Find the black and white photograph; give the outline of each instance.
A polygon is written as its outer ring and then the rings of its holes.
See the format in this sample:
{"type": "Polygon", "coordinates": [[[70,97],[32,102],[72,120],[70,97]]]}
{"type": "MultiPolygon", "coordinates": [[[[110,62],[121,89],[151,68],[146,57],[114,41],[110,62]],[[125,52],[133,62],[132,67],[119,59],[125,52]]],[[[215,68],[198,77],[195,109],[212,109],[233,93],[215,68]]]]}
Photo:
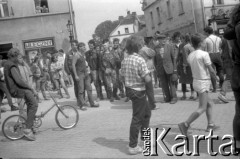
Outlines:
{"type": "Polygon", "coordinates": [[[240,0],[0,0],[0,159],[69,158],[96,158],[105,159],[109,158],[164,159],[172,158],[185,159],[240,159],[240,0]]]}

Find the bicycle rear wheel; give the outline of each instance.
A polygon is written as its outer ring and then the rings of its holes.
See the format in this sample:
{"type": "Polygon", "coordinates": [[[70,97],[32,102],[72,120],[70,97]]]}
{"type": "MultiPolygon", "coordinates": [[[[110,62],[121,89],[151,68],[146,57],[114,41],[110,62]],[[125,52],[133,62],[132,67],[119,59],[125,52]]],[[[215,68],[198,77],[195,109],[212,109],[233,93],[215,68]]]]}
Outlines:
{"type": "Polygon", "coordinates": [[[66,130],[66,129],[70,129],[76,126],[78,122],[79,118],[79,115],[77,109],[70,105],[64,105],[59,107],[61,108],[57,110],[55,117],[56,122],[59,127],[66,130]]]}
{"type": "Polygon", "coordinates": [[[3,135],[7,138],[11,140],[17,140],[22,138],[23,137],[24,137],[23,129],[26,127],[25,122],[26,124],[26,119],[23,117],[19,115],[12,115],[5,119],[5,120],[2,125],[2,129],[3,135]]]}

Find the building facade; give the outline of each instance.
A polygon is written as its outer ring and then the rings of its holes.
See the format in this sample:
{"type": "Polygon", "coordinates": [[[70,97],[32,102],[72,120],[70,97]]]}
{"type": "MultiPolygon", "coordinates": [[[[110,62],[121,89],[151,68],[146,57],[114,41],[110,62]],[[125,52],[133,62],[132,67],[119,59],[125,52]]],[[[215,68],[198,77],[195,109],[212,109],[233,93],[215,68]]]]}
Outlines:
{"type": "Polygon", "coordinates": [[[136,12],[132,12],[131,14],[129,10],[126,17],[120,16],[119,17],[119,25],[111,32],[109,37],[112,42],[114,38],[118,38],[121,42],[122,40],[122,39],[126,38],[138,32],[145,27],[145,20],[144,15],[137,15],[136,12]]]}
{"type": "Polygon", "coordinates": [[[0,0],[0,54],[5,58],[9,49],[13,47],[17,47],[22,53],[26,58],[29,63],[32,59],[37,53],[41,53],[45,57],[47,52],[50,52],[54,49],[68,51],[70,46],[69,37],[69,33],[66,25],[69,19],[74,25],[74,12],[72,11],[71,0],[0,0]]]}
{"type": "Polygon", "coordinates": [[[237,0],[142,0],[142,9],[144,13],[146,21],[147,33],[148,36],[153,36],[156,31],[160,31],[162,33],[167,33],[171,34],[176,31],[180,31],[182,33],[194,33],[196,32],[203,33],[203,28],[209,25],[213,27],[215,31],[222,33],[223,29],[225,26],[229,18],[229,14],[230,14],[234,6],[240,2],[237,0]]]}

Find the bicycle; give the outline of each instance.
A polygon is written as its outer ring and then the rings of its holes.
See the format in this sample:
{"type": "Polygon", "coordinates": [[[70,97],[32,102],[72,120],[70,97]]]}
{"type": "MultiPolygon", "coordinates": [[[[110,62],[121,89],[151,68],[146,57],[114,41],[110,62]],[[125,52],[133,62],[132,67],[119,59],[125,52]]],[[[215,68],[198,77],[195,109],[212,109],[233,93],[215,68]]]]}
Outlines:
{"type": "MultiPolygon", "coordinates": [[[[34,133],[36,133],[36,129],[40,127],[42,124],[42,118],[55,107],[57,107],[57,110],[55,116],[55,120],[57,125],[61,128],[65,130],[70,129],[76,126],[78,122],[79,118],[79,116],[78,112],[76,108],[70,105],[59,105],[57,101],[50,92],[48,89],[48,91],[50,96],[54,103],[50,108],[45,111],[40,113],[40,115],[36,115],[32,129],[34,133]]],[[[7,138],[11,140],[16,140],[20,139],[24,137],[24,135],[23,131],[26,126],[26,119],[24,116],[20,115],[12,115],[5,119],[2,125],[2,129],[3,135],[7,138]]],[[[26,103],[24,103],[25,107],[26,103]]]]}

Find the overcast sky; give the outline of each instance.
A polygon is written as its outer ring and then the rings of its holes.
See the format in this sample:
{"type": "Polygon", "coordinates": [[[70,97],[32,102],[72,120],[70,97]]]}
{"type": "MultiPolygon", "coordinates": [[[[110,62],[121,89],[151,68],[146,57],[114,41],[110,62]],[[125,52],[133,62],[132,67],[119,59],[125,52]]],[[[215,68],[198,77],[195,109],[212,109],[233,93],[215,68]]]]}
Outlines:
{"type": "Polygon", "coordinates": [[[144,14],[141,8],[140,0],[72,0],[73,6],[73,8],[75,12],[75,18],[77,31],[78,39],[80,42],[84,42],[86,43],[91,37],[94,32],[97,25],[106,20],[118,20],[118,16],[126,16],[128,9],[132,12],[137,12],[138,15],[144,14]]]}

